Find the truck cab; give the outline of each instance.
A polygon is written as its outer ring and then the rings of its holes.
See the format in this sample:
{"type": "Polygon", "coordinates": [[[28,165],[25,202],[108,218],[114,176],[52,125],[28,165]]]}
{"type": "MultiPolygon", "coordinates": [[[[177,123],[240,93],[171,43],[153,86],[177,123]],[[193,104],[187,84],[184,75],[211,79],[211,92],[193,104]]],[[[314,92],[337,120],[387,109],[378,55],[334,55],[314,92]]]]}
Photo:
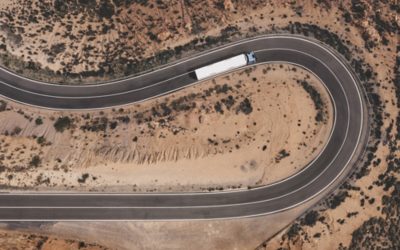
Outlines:
{"type": "Polygon", "coordinates": [[[252,50],[251,52],[246,53],[247,62],[248,66],[249,64],[253,64],[256,63],[256,59],[255,54],[252,50]]]}

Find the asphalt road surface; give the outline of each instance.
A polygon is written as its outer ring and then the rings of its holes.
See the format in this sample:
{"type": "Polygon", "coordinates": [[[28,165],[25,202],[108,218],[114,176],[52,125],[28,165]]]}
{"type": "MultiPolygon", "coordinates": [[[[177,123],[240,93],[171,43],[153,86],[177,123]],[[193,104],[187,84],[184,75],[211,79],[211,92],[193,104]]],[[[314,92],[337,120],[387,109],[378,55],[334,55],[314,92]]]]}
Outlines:
{"type": "Polygon", "coordinates": [[[363,150],[367,135],[366,109],[362,92],[348,66],[331,50],[318,42],[296,36],[263,36],[234,43],[167,66],[143,75],[105,84],[86,86],[66,86],[45,84],[24,78],[0,68],[0,94],[16,101],[39,107],[54,109],[91,109],[122,105],[141,101],[175,91],[193,84],[201,84],[190,75],[197,68],[225,58],[249,51],[255,51],[258,63],[286,62],[302,66],[315,74],[323,82],[330,94],[334,105],[334,124],[329,141],[319,156],[300,172],[278,183],[249,190],[206,193],[168,193],[134,194],[70,193],[17,193],[13,192],[0,194],[0,221],[31,220],[165,220],[231,218],[264,215],[289,209],[310,200],[322,192],[336,188],[333,184],[345,178],[348,171],[363,150]]]}

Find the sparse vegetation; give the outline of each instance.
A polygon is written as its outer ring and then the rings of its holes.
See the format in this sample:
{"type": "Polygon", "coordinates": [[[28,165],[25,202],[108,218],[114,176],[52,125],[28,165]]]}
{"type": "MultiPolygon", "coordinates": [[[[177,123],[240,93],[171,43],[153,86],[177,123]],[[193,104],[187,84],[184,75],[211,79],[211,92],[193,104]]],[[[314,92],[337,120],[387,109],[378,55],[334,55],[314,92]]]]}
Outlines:
{"type": "Polygon", "coordinates": [[[23,233],[16,230],[2,230],[0,233],[0,238],[8,240],[1,241],[3,249],[11,249],[15,247],[20,248],[40,249],[44,249],[48,248],[52,249],[67,245],[70,249],[93,250],[106,250],[110,248],[95,243],[79,241],[73,238],[65,238],[50,236],[43,233],[23,233]]]}
{"type": "MultiPolygon", "coordinates": [[[[370,140],[364,157],[348,181],[344,183],[336,193],[332,196],[317,210],[329,215],[344,229],[334,232],[324,233],[325,228],[330,229],[331,223],[326,224],[321,233],[317,233],[319,240],[332,237],[338,237],[337,249],[363,249],[382,248],[393,249],[399,245],[397,238],[398,231],[398,202],[393,202],[397,199],[396,186],[398,172],[398,153],[392,153],[398,151],[398,143],[395,138],[400,133],[395,134],[394,121],[398,120],[399,114],[393,114],[389,107],[399,107],[400,101],[394,102],[392,96],[393,91],[387,91],[394,82],[396,92],[398,88],[398,60],[393,71],[389,70],[394,58],[389,54],[394,51],[388,38],[393,41],[393,28],[398,30],[398,24],[393,23],[393,13],[389,13],[387,8],[382,7],[384,3],[378,1],[374,2],[358,0],[360,1],[350,1],[350,8],[346,8],[346,1],[339,4],[347,31],[352,33],[352,37],[356,33],[363,39],[361,46],[351,44],[358,43],[356,39],[351,39],[345,34],[334,34],[330,31],[315,25],[296,23],[289,25],[288,29],[293,33],[301,33],[309,36],[313,36],[329,44],[343,55],[349,62],[360,80],[367,94],[371,110],[371,127],[370,140]],[[350,246],[346,246],[340,237],[353,228],[352,222],[353,218],[359,219],[364,218],[364,223],[353,232],[350,246]],[[358,211],[347,212],[346,218],[335,217],[350,208],[358,211]],[[382,204],[376,204],[381,192],[387,193],[382,197],[382,204]],[[364,209],[377,216],[365,217],[364,209]],[[386,13],[385,20],[383,24],[379,19],[383,16],[381,12],[386,13]],[[379,152],[380,148],[384,152],[386,147],[390,153],[379,152]],[[350,205],[354,200],[360,205],[350,205]],[[373,55],[373,61],[365,54],[373,55]],[[386,68],[388,72],[383,72],[381,68],[386,68]],[[383,160],[388,166],[382,165],[383,160]],[[373,178],[379,172],[378,178],[373,178]],[[377,58],[381,58],[379,63],[377,58]],[[385,158],[384,160],[376,156],[385,158]],[[380,54],[384,54],[383,58],[380,54]]],[[[299,244],[307,244],[310,240],[309,232],[315,232],[315,229],[308,229],[301,227],[295,233],[289,229],[279,245],[284,246],[288,242],[299,244]]],[[[268,245],[266,241],[259,249],[268,245]]]]}
{"type": "MultiPolygon", "coordinates": [[[[253,8],[262,11],[264,7],[268,14],[259,19],[256,15],[246,15],[246,25],[257,24],[247,30],[236,18],[227,11],[226,3],[212,1],[207,3],[188,1],[179,2],[179,8],[174,7],[175,1],[166,6],[165,1],[111,1],[82,0],[75,2],[55,1],[49,9],[44,2],[38,4],[42,7],[37,11],[28,1],[23,14],[17,10],[12,14],[0,13],[6,24],[1,27],[3,39],[0,43],[0,55],[5,66],[27,75],[40,72],[42,76],[56,82],[65,80],[86,81],[93,79],[117,78],[143,71],[192,53],[212,47],[242,37],[264,33],[263,26],[272,23],[267,32],[289,32],[313,37],[329,45],[347,60],[360,80],[370,105],[371,136],[364,158],[357,163],[358,168],[352,173],[351,178],[324,203],[291,225],[281,241],[289,239],[300,245],[324,243],[327,237],[340,237],[335,248],[348,249],[340,241],[341,232],[332,228],[351,228],[354,217],[365,222],[353,232],[349,249],[381,247],[390,249],[397,247],[398,187],[399,160],[398,153],[400,134],[400,114],[397,110],[400,106],[400,90],[398,69],[399,59],[393,68],[392,55],[400,49],[392,45],[399,25],[395,18],[400,8],[394,1],[343,1],[337,2],[321,0],[307,3],[315,8],[310,12],[307,5],[300,5],[294,1],[288,3],[288,8],[257,1],[244,2],[232,1],[234,15],[239,16],[253,8]],[[26,17],[30,24],[39,23],[42,16],[66,21],[53,43],[39,49],[33,48],[26,51],[24,61],[9,52],[17,46],[25,46],[27,29],[18,23],[23,21],[20,16],[26,17]],[[152,26],[151,31],[136,25],[119,30],[115,24],[118,18],[125,21],[134,16],[143,27],[152,26]],[[69,21],[76,23],[76,14],[80,15],[84,24],[101,20],[102,25],[92,25],[77,33],[75,25],[69,25],[69,21]],[[159,18],[148,15],[147,9],[157,10],[164,14],[167,10],[180,18],[172,25],[167,14],[159,18]],[[215,29],[207,24],[214,23],[220,27],[225,27],[218,36],[207,36],[206,31],[215,29]],[[44,69],[35,58],[42,50],[50,69],[44,69]],[[326,225],[326,229],[308,235],[308,230],[321,224],[326,225]],[[342,211],[355,198],[352,209],[338,216],[335,212],[342,211]],[[96,46],[97,38],[107,41],[102,51],[96,46]],[[111,31],[117,32],[117,40],[107,39],[111,31]],[[176,37],[185,37],[189,42],[180,45],[176,37]],[[328,21],[316,18],[321,16],[333,19],[328,21]],[[321,222],[325,214],[329,217],[329,221],[321,222]],[[68,54],[71,50],[81,52],[76,55],[68,54]],[[365,218],[365,214],[376,214],[370,218],[365,218]],[[226,25],[234,19],[235,25],[226,25]],[[145,39],[130,33],[134,31],[145,39]],[[137,44],[129,44],[125,41],[135,41],[137,44]],[[203,7],[194,12],[200,3],[203,7]],[[185,34],[196,34],[189,38],[185,34]],[[385,193],[382,197],[375,194],[385,193]],[[151,52],[144,50],[151,47],[151,52]],[[367,209],[368,213],[359,212],[367,209]],[[81,46],[80,40],[86,43],[81,46]]],[[[257,103],[248,97],[251,109],[240,92],[245,90],[234,87],[214,98],[218,90],[204,91],[193,97],[188,96],[182,99],[172,97],[160,104],[136,113],[122,112],[117,116],[108,114],[92,114],[87,118],[70,119],[83,131],[89,146],[94,137],[102,147],[106,142],[119,147],[111,153],[125,155],[124,147],[113,141],[119,136],[128,138],[127,148],[142,147],[148,137],[169,138],[167,133],[173,133],[177,138],[184,133],[197,133],[209,122],[208,115],[217,113],[219,117],[229,116],[231,112],[241,114],[250,111],[245,120],[257,112],[257,103]],[[183,114],[183,121],[198,121],[195,127],[189,129],[180,123],[176,112],[183,114]],[[207,105],[203,106],[201,100],[208,100],[207,105]],[[138,130],[130,134],[133,125],[138,130]]],[[[205,144],[213,149],[242,150],[248,141],[244,131],[238,130],[236,136],[244,141],[206,134],[205,144]]],[[[2,165],[5,182],[19,179],[17,170],[22,172],[29,163],[29,156],[26,162],[3,165],[9,154],[0,152],[0,173],[2,165]],[[11,167],[15,172],[9,174],[11,167]]],[[[34,38],[49,34],[57,26],[41,27],[31,33],[34,38]]],[[[265,140],[258,144],[259,154],[267,154],[274,148],[265,140]]],[[[26,129],[17,133],[11,125],[3,134],[7,138],[16,134],[25,135],[26,129]]],[[[12,151],[14,156],[30,149],[29,145],[12,151]]],[[[108,147],[95,152],[100,155],[111,154],[108,147]]],[[[68,169],[61,160],[54,160],[60,169],[68,169]]],[[[326,119],[324,112],[314,117],[316,121],[326,119]]],[[[48,183],[49,179],[41,175],[37,183],[48,183]]],[[[250,123],[245,123],[246,131],[257,126],[250,123]]],[[[6,103],[3,108],[0,101],[0,111],[11,110],[6,103]]],[[[1,142],[1,149],[8,149],[7,142],[1,142]]],[[[220,190],[221,186],[214,186],[209,191],[220,190]]],[[[66,145],[72,149],[82,145],[66,145]]],[[[315,92],[313,103],[318,103],[315,92]]],[[[37,144],[44,139],[36,138],[37,144]]]]}
{"type": "MultiPolygon", "coordinates": [[[[129,163],[141,168],[143,165],[173,161],[179,162],[183,159],[197,159],[202,162],[217,155],[223,155],[236,151],[240,152],[255,147],[253,152],[266,151],[261,157],[273,159],[276,152],[273,147],[268,147],[271,134],[281,130],[278,125],[285,118],[276,109],[283,108],[287,114],[288,103],[284,98],[290,93],[281,83],[280,76],[282,72],[292,75],[285,84],[294,89],[301,89],[295,79],[306,77],[306,73],[303,69],[293,70],[273,64],[266,66],[259,66],[221,77],[198,86],[190,90],[186,90],[144,103],[126,107],[80,113],[49,111],[41,112],[39,117],[31,108],[23,109],[14,104],[9,107],[10,115],[16,113],[18,119],[23,117],[25,124],[20,136],[26,146],[15,149],[9,146],[4,146],[8,152],[5,157],[11,157],[9,153],[16,151],[12,156],[19,155],[16,162],[5,161],[6,169],[11,169],[15,175],[10,185],[21,185],[37,187],[43,189],[47,187],[62,188],[66,185],[72,190],[103,189],[106,181],[125,188],[127,178],[131,178],[129,173],[116,180],[105,180],[104,175],[74,178],[76,171],[81,171],[82,166],[96,166],[94,162],[103,162],[111,167],[118,162],[122,165],[129,163]],[[46,166],[46,174],[29,165],[33,155],[39,155],[41,166],[46,166]],[[271,116],[277,117],[272,127],[262,127],[264,113],[267,109],[271,116]],[[277,103],[267,96],[274,96],[278,93],[282,95],[281,102],[277,103]],[[261,136],[263,141],[261,145],[253,139],[261,136]],[[54,130],[48,127],[46,122],[53,122],[54,130]],[[270,68],[267,73],[262,73],[266,67],[270,68]],[[21,178],[27,171],[30,176],[21,178]],[[209,129],[214,125],[221,129],[209,129]],[[62,135],[54,133],[65,131],[62,135]],[[47,126],[36,125],[42,123],[47,126]],[[191,146],[187,147],[189,141],[191,146]]],[[[263,184],[261,182],[250,185],[209,185],[202,184],[195,190],[218,190],[249,187],[263,184]]],[[[241,165],[239,170],[248,175],[263,166],[263,160],[257,158],[241,165]]],[[[320,125],[310,124],[311,128],[318,128],[309,137],[308,142],[318,147],[319,141],[315,138],[323,138],[324,131],[319,132],[320,125]]],[[[305,92],[295,97],[306,105],[311,105],[305,92]]],[[[297,127],[293,118],[287,118],[285,126],[297,127]]],[[[136,185],[133,191],[149,191],[147,187],[136,185]]],[[[307,115],[297,112],[299,116],[304,115],[303,119],[315,112],[311,107],[307,115]]],[[[6,136],[13,146],[12,129],[6,136]]],[[[172,189],[183,190],[194,188],[187,186],[179,186],[172,189]]],[[[317,79],[311,78],[310,84],[316,85],[317,79]]],[[[292,157],[298,157],[298,148],[292,157]]],[[[152,191],[162,185],[156,184],[152,191]]],[[[311,149],[306,154],[314,154],[311,149]]],[[[284,168],[291,169],[291,164],[284,168]]]]}
{"type": "Polygon", "coordinates": [[[315,120],[318,122],[322,122],[324,119],[324,104],[321,97],[320,93],[311,85],[305,80],[298,81],[304,89],[310,96],[313,101],[315,107],[317,111],[317,113],[315,117],[315,120]]]}
{"type": "Polygon", "coordinates": [[[188,54],[227,42],[232,37],[240,33],[236,26],[228,25],[221,29],[219,36],[210,36],[196,37],[185,44],[179,43],[172,48],[162,45],[176,37],[189,37],[195,35],[202,35],[210,25],[206,23],[210,18],[220,22],[225,18],[224,14],[214,7],[224,5],[219,3],[182,2],[191,8],[182,8],[181,2],[172,1],[168,5],[161,1],[150,3],[146,1],[133,1],[105,0],[97,1],[89,0],[73,2],[56,0],[52,2],[41,1],[33,3],[20,3],[23,8],[12,7],[0,11],[0,15],[5,21],[2,29],[7,31],[1,47],[5,53],[1,54],[2,60],[7,67],[39,79],[59,83],[78,83],[91,81],[95,78],[103,80],[113,78],[119,78],[145,71],[161,65],[188,54]],[[28,60],[19,60],[9,49],[16,45],[20,47],[25,46],[29,56],[28,60]],[[20,24],[25,22],[25,27],[33,29],[30,35],[25,36],[25,31],[20,24]],[[149,41],[153,42],[159,49],[153,54],[149,41]],[[46,59],[46,69],[37,59],[42,56],[46,59]],[[156,8],[161,14],[155,17],[152,12],[156,8]],[[55,41],[47,41],[46,36],[56,37],[55,41]],[[104,49],[97,48],[99,42],[105,43],[104,49]],[[74,26],[69,23],[76,21],[80,26],[74,26]],[[135,16],[135,22],[132,22],[131,16],[135,16]],[[117,35],[110,35],[112,29],[117,35]],[[43,46],[45,40],[49,46],[43,46]]]}

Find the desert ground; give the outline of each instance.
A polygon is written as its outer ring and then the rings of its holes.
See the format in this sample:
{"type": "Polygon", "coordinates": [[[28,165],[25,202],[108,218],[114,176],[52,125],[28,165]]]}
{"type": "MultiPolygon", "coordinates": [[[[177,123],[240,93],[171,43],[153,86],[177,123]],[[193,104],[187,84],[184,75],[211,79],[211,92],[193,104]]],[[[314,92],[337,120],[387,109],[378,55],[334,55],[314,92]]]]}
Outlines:
{"type": "Polygon", "coordinates": [[[333,121],[333,109],[327,89],[310,73],[296,66],[281,64],[269,64],[252,67],[208,81],[160,98],[133,105],[99,111],[77,112],[44,111],[8,102],[5,110],[0,112],[1,126],[1,163],[3,167],[0,180],[11,189],[34,189],[50,191],[64,190],[119,191],[211,191],[215,189],[244,188],[273,183],[294,174],[308,164],[321,151],[329,137],[333,121]],[[304,83],[316,91],[317,97],[307,92],[304,83]],[[66,118],[70,122],[63,128],[58,124],[66,118]]]}
{"type": "MultiPolygon", "coordinates": [[[[365,154],[348,180],[337,191],[275,235],[265,234],[265,241],[256,245],[249,234],[225,235],[224,241],[212,235],[201,245],[205,249],[217,246],[222,249],[372,249],[377,246],[393,249],[399,248],[398,234],[400,230],[399,211],[400,184],[399,180],[400,96],[398,31],[400,10],[396,1],[271,1],[246,0],[234,1],[143,1],[131,4],[126,1],[98,1],[90,7],[59,1],[13,1],[1,2],[1,64],[28,77],[64,84],[87,84],[131,75],[219,45],[245,37],[269,33],[289,33],[306,35],[320,40],[335,49],[349,62],[363,86],[370,105],[370,120],[371,130],[370,141],[365,154]],[[151,17],[153,13],[165,19],[151,17]]],[[[9,146],[18,144],[17,140],[31,140],[31,144],[43,151],[40,158],[40,168],[52,168],[57,164],[43,162],[47,140],[53,141],[52,136],[40,141],[43,146],[36,146],[33,139],[24,138],[23,126],[16,130],[14,124],[7,129],[12,142],[8,142],[9,146]]],[[[52,131],[59,115],[50,120],[48,111],[33,112],[27,109],[27,114],[34,120],[40,115],[46,118],[36,131],[40,132],[45,127],[52,131]]],[[[71,127],[62,133],[48,132],[56,136],[65,136],[72,130],[79,131],[81,127],[73,127],[84,119],[76,116],[71,127]]],[[[154,246],[141,237],[136,237],[131,244],[138,249],[154,246]],[[133,244],[139,241],[145,245],[133,244]]],[[[14,113],[21,109],[23,118],[26,109],[7,101],[8,112],[14,113]]],[[[94,180],[90,174],[82,179],[83,171],[69,180],[85,179],[85,185],[94,180]]],[[[241,173],[240,177],[258,179],[259,169],[253,172],[241,173]]],[[[198,223],[196,227],[187,228],[188,232],[196,232],[209,226],[198,223]]],[[[261,124],[245,123],[254,134],[261,124]]],[[[271,85],[286,81],[287,86],[291,86],[290,79],[277,78],[271,85]]],[[[253,109],[249,116],[239,113],[245,119],[256,112],[254,99],[248,98],[251,102],[253,109]]],[[[190,238],[175,239],[183,247],[190,242],[190,238]]],[[[29,154],[23,161],[35,164],[39,159],[32,161],[34,155],[29,154]]],[[[216,113],[209,117],[229,116],[230,112],[224,108],[224,114],[216,113]]],[[[230,224],[226,228],[233,229],[244,230],[242,226],[230,224]]],[[[311,114],[302,115],[302,122],[309,121],[311,114]]],[[[135,222],[126,222],[126,228],[138,226],[135,222]]],[[[6,184],[12,182],[17,186],[22,186],[12,177],[6,184]]],[[[94,230],[102,227],[101,223],[89,226],[94,230]]],[[[247,141],[239,145],[238,151],[246,148],[247,141]]],[[[250,95],[252,81],[246,81],[250,95]]],[[[263,147],[261,143],[253,143],[252,147],[263,147]]],[[[55,183],[56,179],[49,178],[49,183],[55,183]]],[[[266,221],[264,231],[271,225],[266,221]]],[[[263,227],[257,227],[257,232],[261,232],[263,227]]],[[[122,170],[125,163],[118,163],[122,170]]],[[[121,247],[129,250],[128,244],[121,247]]],[[[95,135],[85,133],[88,138],[95,135]]],[[[71,184],[76,188],[82,184],[71,184]]],[[[172,181],[163,179],[164,184],[172,181]]],[[[262,180],[266,183],[274,180],[262,180]]],[[[266,150],[273,150],[267,145],[266,150]]],[[[253,221],[248,226],[257,224],[253,221]]],[[[90,161],[98,162],[98,158],[90,161]]]]}
{"type": "Polygon", "coordinates": [[[60,250],[79,249],[88,250],[98,250],[109,249],[96,244],[90,244],[80,241],[73,239],[66,239],[33,234],[25,233],[12,232],[0,230],[0,244],[2,249],[32,249],[51,250],[55,249],[60,250]]]}

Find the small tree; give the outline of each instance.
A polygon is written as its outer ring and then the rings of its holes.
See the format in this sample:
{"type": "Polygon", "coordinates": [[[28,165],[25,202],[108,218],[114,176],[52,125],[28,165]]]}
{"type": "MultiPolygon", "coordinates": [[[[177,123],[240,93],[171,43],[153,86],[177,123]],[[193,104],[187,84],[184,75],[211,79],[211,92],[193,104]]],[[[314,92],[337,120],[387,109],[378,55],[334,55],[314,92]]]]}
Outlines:
{"type": "Polygon", "coordinates": [[[35,124],[38,125],[38,126],[43,124],[43,121],[41,117],[39,117],[35,119],[35,124]]]}
{"type": "Polygon", "coordinates": [[[38,144],[42,146],[46,143],[46,139],[42,136],[41,136],[36,139],[36,140],[38,144]]]}
{"type": "Polygon", "coordinates": [[[70,128],[72,122],[70,118],[65,116],[66,117],[59,117],[55,123],[54,122],[54,126],[57,132],[62,132],[66,129],[70,128]]]}

